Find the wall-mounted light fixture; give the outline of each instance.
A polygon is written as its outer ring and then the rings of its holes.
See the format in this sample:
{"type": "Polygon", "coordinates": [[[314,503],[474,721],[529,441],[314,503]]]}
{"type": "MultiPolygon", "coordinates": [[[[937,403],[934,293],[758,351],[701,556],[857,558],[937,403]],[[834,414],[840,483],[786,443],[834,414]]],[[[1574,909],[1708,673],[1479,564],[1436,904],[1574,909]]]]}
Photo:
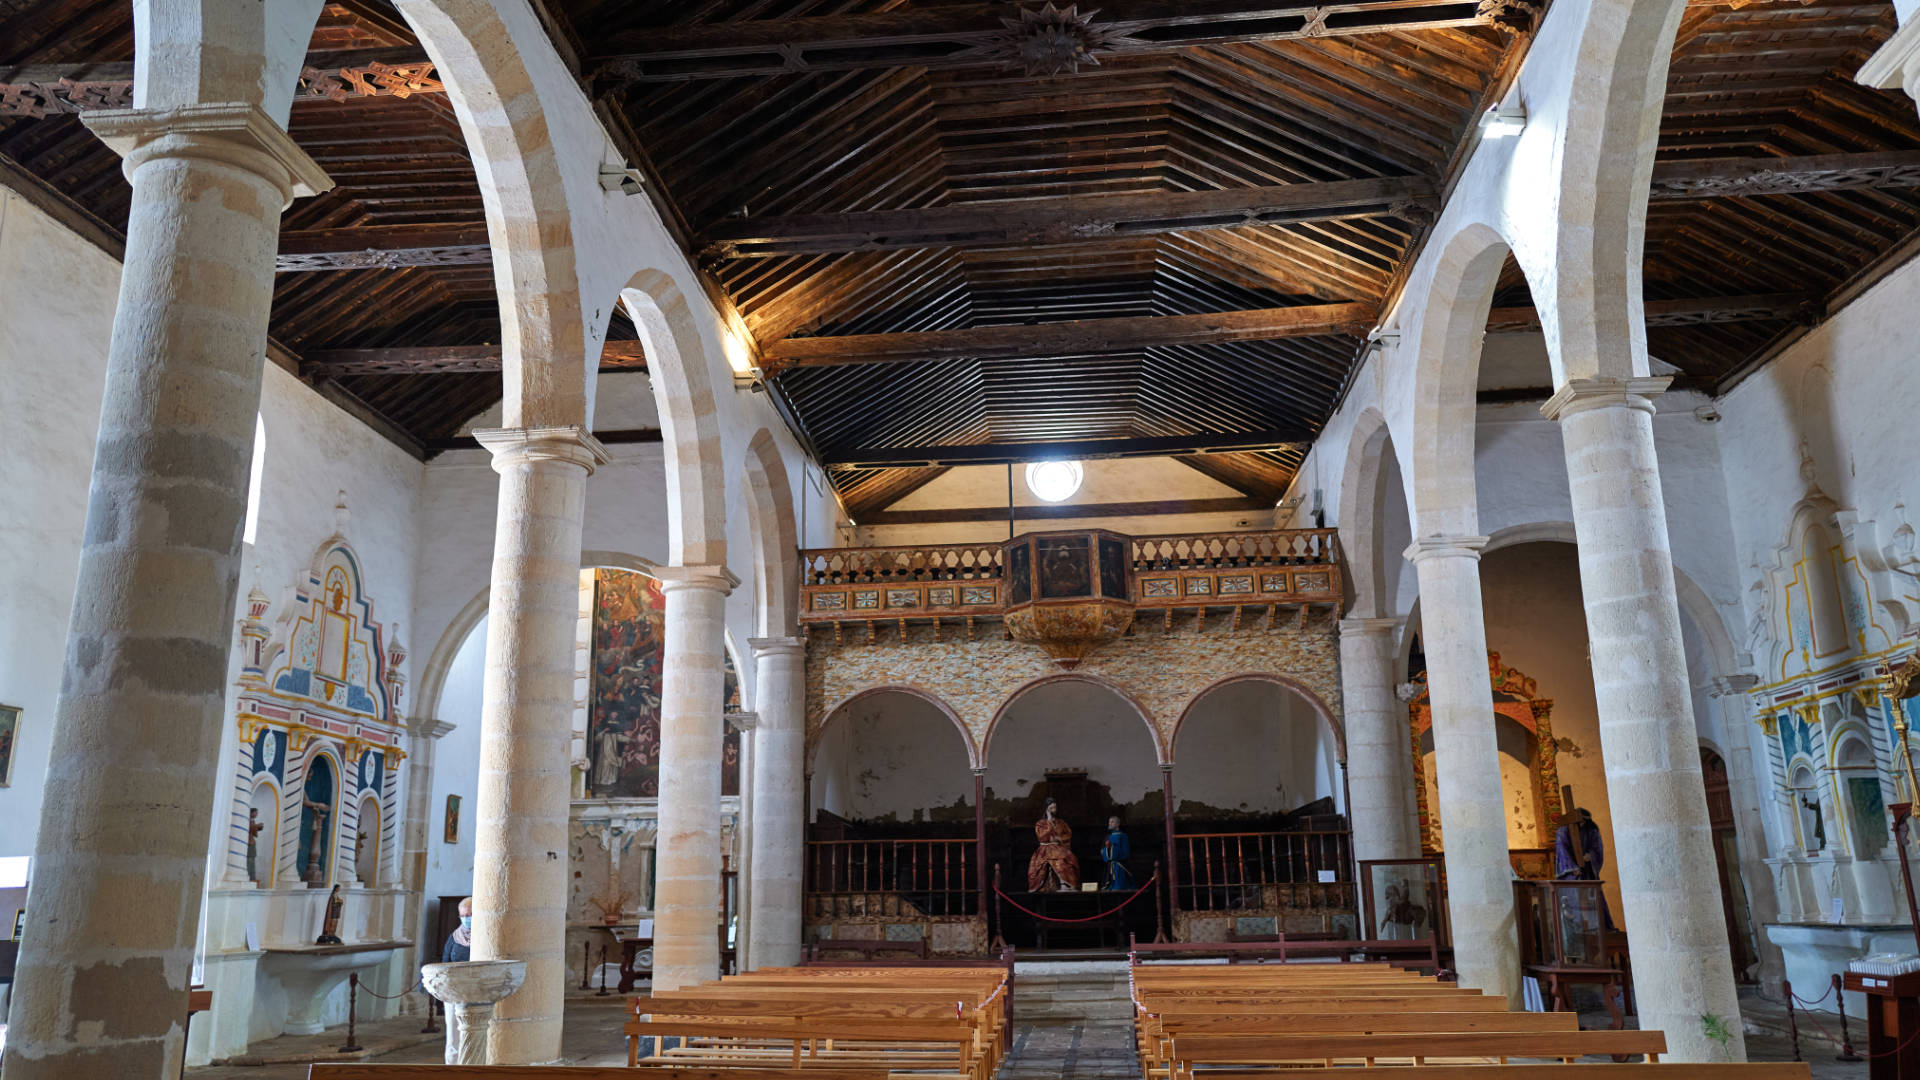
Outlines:
{"type": "Polygon", "coordinates": [[[1527,113],[1523,105],[1516,104],[1497,107],[1484,113],[1480,121],[1480,128],[1484,138],[1500,138],[1518,136],[1524,129],[1527,122],[1527,113]]]}

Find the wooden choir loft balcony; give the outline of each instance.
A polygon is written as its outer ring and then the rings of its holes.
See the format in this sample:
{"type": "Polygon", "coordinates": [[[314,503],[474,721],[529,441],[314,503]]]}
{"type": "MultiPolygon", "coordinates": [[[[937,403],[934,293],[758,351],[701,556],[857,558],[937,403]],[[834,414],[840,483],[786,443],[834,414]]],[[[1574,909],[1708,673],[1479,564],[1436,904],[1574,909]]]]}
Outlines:
{"type": "Polygon", "coordinates": [[[1139,536],[1094,530],[1025,533],[1006,542],[895,547],[814,549],[802,551],[802,624],[941,622],[946,619],[998,619],[1021,609],[1094,601],[1131,607],[1135,612],[1233,612],[1237,621],[1247,608],[1266,615],[1303,615],[1309,608],[1341,607],[1343,594],[1340,559],[1335,529],[1307,529],[1139,536]]]}

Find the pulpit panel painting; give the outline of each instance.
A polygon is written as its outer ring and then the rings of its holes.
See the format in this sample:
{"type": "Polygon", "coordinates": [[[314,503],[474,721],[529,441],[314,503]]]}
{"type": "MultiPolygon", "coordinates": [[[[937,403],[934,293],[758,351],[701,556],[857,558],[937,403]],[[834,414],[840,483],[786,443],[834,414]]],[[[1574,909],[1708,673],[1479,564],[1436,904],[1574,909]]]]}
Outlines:
{"type": "MultiPolygon", "coordinates": [[[[632,571],[604,568],[594,570],[591,704],[588,722],[589,792],[597,797],[656,797],[659,789],[660,713],[664,641],[664,601],[658,580],[632,571]]],[[[727,731],[723,749],[722,794],[739,794],[740,741],[738,732],[727,731]]],[[[731,655],[725,658],[724,708],[738,708],[741,695],[731,655]]]]}

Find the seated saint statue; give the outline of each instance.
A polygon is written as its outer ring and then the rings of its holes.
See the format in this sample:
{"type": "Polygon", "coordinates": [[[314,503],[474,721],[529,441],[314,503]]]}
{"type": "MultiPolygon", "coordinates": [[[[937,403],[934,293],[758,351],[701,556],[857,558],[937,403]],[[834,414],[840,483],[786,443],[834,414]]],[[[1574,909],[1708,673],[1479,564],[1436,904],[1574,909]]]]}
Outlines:
{"type": "Polygon", "coordinates": [[[1054,800],[1047,799],[1044,817],[1034,825],[1039,844],[1029,863],[1028,882],[1030,892],[1061,891],[1077,891],[1080,883],[1079,863],[1070,848],[1071,830],[1067,823],[1055,816],[1057,806],[1054,800]]]}
{"type": "Polygon", "coordinates": [[[1101,854],[1107,868],[1106,889],[1113,891],[1131,891],[1136,887],[1133,879],[1125,864],[1125,860],[1130,856],[1130,841],[1122,829],[1117,815],[1108,818],[1108,832],[1101,854]]]}

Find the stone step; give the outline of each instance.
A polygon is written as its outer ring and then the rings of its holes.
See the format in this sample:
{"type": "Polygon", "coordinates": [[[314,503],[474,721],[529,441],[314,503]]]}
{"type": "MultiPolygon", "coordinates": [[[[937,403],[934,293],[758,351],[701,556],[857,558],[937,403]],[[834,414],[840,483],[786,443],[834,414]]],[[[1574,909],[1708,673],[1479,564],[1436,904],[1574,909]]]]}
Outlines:
{"type": "Polygon", "coordinates": [[[1014,1022],[1024,1024],[1030,1020],[1124,1020],[1133,1018],[1133,1003],[1125,1001],[1042,1001],[1033,1005],[1021,1005],[1017,1000],[1014,1004],[1014,1022]]]}
{"type": "Polygon", "coordinates": [[[1119,1000],[1128,1000],[1130,996],[1124,987],[1096,987],[1092,988],[1068,987],[1033,989],[1017,987],[1012,999],[1017,1003],[1034,1002],[1093,1002],[1119,1000]]]}

